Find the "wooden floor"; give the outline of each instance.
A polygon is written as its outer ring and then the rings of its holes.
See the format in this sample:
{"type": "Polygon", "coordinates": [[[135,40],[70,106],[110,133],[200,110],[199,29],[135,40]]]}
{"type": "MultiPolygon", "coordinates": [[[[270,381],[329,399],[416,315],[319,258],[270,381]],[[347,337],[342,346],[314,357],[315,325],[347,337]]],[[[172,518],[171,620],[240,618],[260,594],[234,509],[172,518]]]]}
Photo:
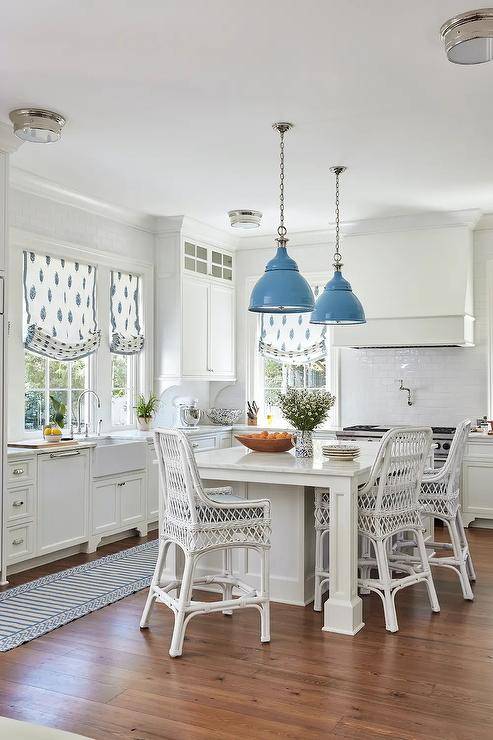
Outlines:
{"type": "MultiPolygon", "coordinates": [[[[0,656],[0,715],[74,731],[92,738],[174,739],[257,738],[439,738],[446,740],[493,739],[493,530],[468,530],[478,575],[475,603],[464,602],[453,574],[441,569],[435,575],[442,613],[431,615],[422,585],[404,590],[397,598],[400,631],[395,635],[385,632],[381,603],[377,596],[363,597],[366,628],[353,638],[320,632],[321,616],[308,608],[272,605],[272,643],[262,646],[258,641],[258,612],[249,609],[230,618],[218,614],[195,618],[190,624],[182,658],[170,659],[168,653],[172,622],[171,612],[157,605],[150,630],[140,632],[138,624],[146,593],[136,594],[0,656]]],[[[11,578],[13,585],[92,558],[82,555],[11,578]]],[[[98,550],[98,556],[123,548],[121,543],[98,550]]],[[[123,546],[134,546],[137,540],[130,539],[123,546]]]]}

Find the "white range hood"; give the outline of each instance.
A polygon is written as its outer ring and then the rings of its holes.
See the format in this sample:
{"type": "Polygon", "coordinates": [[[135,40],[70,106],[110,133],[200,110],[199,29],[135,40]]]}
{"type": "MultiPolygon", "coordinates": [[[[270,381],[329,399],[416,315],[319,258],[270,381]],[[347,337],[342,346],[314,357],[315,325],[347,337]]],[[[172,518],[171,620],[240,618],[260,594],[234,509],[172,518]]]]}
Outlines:
{"type": "Polygon", "coordinates": [[[351,283],[354,291],[363,304],[367,320],[365,325],[335,326],[333,330],[333,345],[339,347],[474,346],[473,286],[473,252],[472,231],[470,225],[454,226],[345,236],[343,244],[344,275],[351,283]]]}

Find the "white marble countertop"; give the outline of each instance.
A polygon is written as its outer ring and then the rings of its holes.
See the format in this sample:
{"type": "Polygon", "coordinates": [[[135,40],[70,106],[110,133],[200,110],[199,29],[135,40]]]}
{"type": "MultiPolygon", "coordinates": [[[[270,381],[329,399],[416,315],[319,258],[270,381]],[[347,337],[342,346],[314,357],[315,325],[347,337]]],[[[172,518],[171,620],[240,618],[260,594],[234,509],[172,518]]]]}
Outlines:
{"type": "Polygon", "coordinates": [[[490,434],[482,432],[471,432],[468,437],[469,442],[493,442],[493,434],[490,434]]]}
{"type": "Polygon", "coordinates": [[[16,457],[25,457],[29,455],[35,455],[57,451],[90,448],[96,446],[96,442],[93,438],[86,440],[77,440],[72,444],[65,444],[61,445],[53,442],[49,447],[33,448],[28,447],[24,448],[14,447],[7,447],[7,458],[10,459],[16,457]]]}
{"type": "Polygon", "coordinates": [[[346,477],[358,477],[366,475],[375,459],[379,446],[363,440],[357,444],[361,451],[360,457],[355,462],[336,462],[323,457],[321,453],[322,440],[314,440],[314,458],[296,458],[293,450],[282,453],[266,453],[254,452],[241,446],[210,451],[196,452],[196,460],[201,476],[206,478],[209,470],[213,478],[221,470],[221,478],[227,480],[229,474],[238,480],[248,480],[249,475],[253,473],[275,473],[286,474],[307,479],[306,485],[310,485],[310,476],[331,475],[346,477]]]}

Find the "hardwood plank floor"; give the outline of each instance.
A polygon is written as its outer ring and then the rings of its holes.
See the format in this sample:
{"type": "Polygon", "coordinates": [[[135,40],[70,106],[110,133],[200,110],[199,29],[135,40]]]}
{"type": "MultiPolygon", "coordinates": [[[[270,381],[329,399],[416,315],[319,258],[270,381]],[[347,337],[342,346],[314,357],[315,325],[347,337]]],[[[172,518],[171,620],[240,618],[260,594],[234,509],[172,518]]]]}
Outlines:
{"type": "MultiPolygon", "coordinates": [[[[173,618],[167,608],[156,605],[150,630],[140,632],[138,623],[147,592],[143,591],[0,656],[0,714],[79,733],[95,739],[113,738],[193,740],[207,738],[339,738],[415,740],[440,737],[446,740],[492,740],[493,732],[493,531],[472,529],[468,533],[478,575],[474,603],[463,601],[456,576],[444,569],[434,571],[442,612],[438,615],[431,614],[423,586],[405,589],[397,598],[400,631],[394,635],[385,632],[382,605],[377,595],[363,597],[366,628],[354,638],[320,632],[321,617],[310,608],[272,604],[272,643],[261,646],[258,637],[258,614],[251,609],[229,618],[217,613],[191,620],[182,659],[170,659],[168,653],[173,618]]],[[[11,586],[135,545],[139,541],[133,538],[104,547],[92,555],[79,555],[11,577],[11,586]]]]}

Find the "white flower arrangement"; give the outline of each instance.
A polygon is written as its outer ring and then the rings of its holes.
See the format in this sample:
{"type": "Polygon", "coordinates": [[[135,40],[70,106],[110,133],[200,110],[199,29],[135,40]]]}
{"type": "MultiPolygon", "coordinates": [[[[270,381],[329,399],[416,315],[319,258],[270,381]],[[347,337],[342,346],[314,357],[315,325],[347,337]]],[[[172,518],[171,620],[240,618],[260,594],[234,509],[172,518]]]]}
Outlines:
{"type": "Polygon", "coordinates": [[[298,431],[312,431],[326,419],[330,410],[334,405],[336,398],[330,393],[325,391],[300,389],[289,389],[286,393],[279,395],[279,406],[285,419],[289,421],[298,431]]]}

